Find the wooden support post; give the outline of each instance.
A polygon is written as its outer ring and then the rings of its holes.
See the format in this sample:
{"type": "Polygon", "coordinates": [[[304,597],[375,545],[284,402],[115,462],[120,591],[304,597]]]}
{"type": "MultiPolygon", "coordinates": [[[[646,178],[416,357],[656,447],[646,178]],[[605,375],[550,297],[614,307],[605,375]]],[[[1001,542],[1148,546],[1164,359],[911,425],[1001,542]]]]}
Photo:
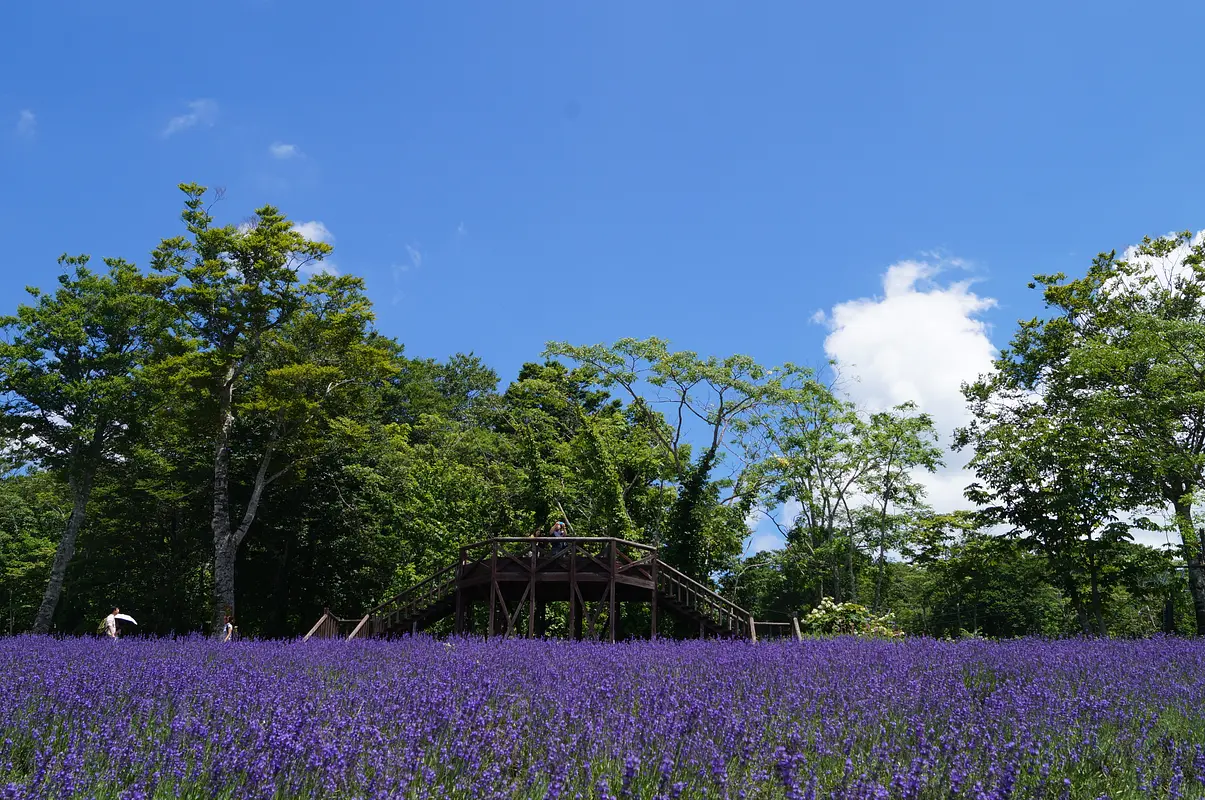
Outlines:
{"type": "Polygon", "coordinates": [[[757,643],[756,623],[753,616],[749,615],[748,621],[750,632],[750,636],[753,643],[757,643]]]}
{"type": "Polygon", "coordinates": [[[576,564],[577,542],[569,544],[570,549],[569,566],[569,610],[568,627],[570,637],[575,640],[581,640],[581,621],[580,612],[585,610],[579,609],[577,597],[576,564]]]}
{"type": "Polygon", "coordinates": [[[617,629],[616,571],[617,567],[617,543],[613,538],[610,543],[609,574],[609,641],[613,643],[616,641],[617,629]]]}
{"type": "Polygon", "coordinates": [[[657,637],[657,616],[658,608],[657,599],[658,589],[657,558],[654,558],[651,564],[651,580],[652,584],[650,605],[651,607],[651,613],[650,638],[654,641],[657,637]]]}
{"type": "Polygon", "coordinates": [[[367,636],[371,630],[370,619],[371,619],[370,615],[365,615],[356,626],[348,637],[349,641],[362,636],[367,636]]]}
{"type": "Polygon", "coordinates": [[[792,619],[793,629],[797,640],[802,641],[803,638],[801,632],[797,616],[793,616],[792,619]]]}
{"type": "Polygon", "coordinates": [[[307,641],[311,638],[317,635],[320,639],[322,636],[322,628],[329,614],[329,609],[324,609],[323,614],[318,621],[303,638],[303,641],[307,641]]]}
{"type": "Polygon", "coordinates": [[[498,589],[497,582],[497,542],[492,543],[490,570],[490,590],[489,613],[488,627],[486,637],[493,636],[496,632],[496,613],[495,609],[496,603],[496,597],[498,589]]]}

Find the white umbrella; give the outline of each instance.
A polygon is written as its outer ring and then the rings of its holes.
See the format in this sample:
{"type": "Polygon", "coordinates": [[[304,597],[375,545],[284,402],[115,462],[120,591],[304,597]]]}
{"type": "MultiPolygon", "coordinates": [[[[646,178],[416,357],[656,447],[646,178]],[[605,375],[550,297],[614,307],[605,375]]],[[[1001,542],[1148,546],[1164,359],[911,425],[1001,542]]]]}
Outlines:
{"type": "Polygon", "coordinates": [[[124,614],[114,614],[115,619],[126,621],[131,623],[137,625],[137,623],[131,616],[124,614]]]}

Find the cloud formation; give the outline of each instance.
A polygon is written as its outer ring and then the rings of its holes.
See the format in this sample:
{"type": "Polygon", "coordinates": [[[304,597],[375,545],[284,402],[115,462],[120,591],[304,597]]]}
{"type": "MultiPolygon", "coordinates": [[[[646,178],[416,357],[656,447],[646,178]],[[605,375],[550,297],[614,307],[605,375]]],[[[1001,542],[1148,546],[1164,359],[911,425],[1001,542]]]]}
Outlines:
{"type": "MultiPolygon", "coordinates": [[[[304,222],[294,223],[293,229],[310,241],[332,244],[336,238],[322,221],[313,220],[304,222]]],[[[311,275],[321,273],[336,275],[340,274],[334,262],[327,260],[312,262],[302,266],[299,270],[302,274],[311,275]]]]}
{"type": "Polygon", "coordinates": [[[330,243],[334,242],[334,237],[330,230],[320,221],[311,221],[294,223],[293,229],[310,241],[330,243]]]}
{"type": "Polygon", "coordinates": [[[406,249],[409,259],[409,264],[408,268],[413,269],[417,269],[421,267],[423,257],[421,252],[415,247],[407,243],[406,249]]]}
{"type": "MultiPolygon", "coordinates": [[[[962,494],[974,475],[964,468],[970,454],[952,452],[949,448],[954,430],[970,421],[960,386],[990,371],[997,350],[988,337],[988,328],[981,315],[996,304],[994,299],[973,293],[970,280],[940,282],[939,277],[966,266],[962,261],[933,256],[926,260],[905,260],[889,266],[882,276],[882,295],[849,300],[810,315],[810,323],[824,325],[829,331],[824,344],[826,355],[836,363],[842,392],[862,409],[874,413],[911,401],[931,416],[946,448],[945,466],[933,474],[921,471],[915,476],[926,488],[928,502],[938,513],[973,507],[962,494]]],[[[775,521],[765,517],[751,526],[750,553],[782,547],[784,542],[775,521]]],[[[781,526],[788,527],[803,507],[794,499],[772,513],[781,526]]]]}
{"type": "Polygon", "coordinates": [[[37,122],[36,115],[30,109],[24,109],[19,112],[15,129],[17,136],[27,139],[31,139],[35,137],[37,130],[37,122]]]}
{"type": "Polygon", "coordinates": [[[293,144],[289,144],[280,142],[275,142],[269,146],[269,152],[272,157],[281,160],[287,160],[301,157],[303,154],[299,147],[293,144]]]}
{"type": "Polygon", "coordinates": [[[213,99],[202,99],[192,100],[188,105],[189,112],[170,118],[161,135],[165,138],[199,125],[211,127],[216,123],[218,112],[218,104],[213,99]]]}
{"type": "MultiPolygon", "coordinates": [[[[997,350],[988,337],[988,326],[980,316],[995,305],[995,300],[972,292],[970,279],[943,283],[937,279],[954,268],[964,267],[961,261],[936,259],[930,260],[907,260],[891,265],[882,277],[883,295],[846,301],[813,318],[830,329],[824,345],[826,353],[838,365],[845,393],[861,407],[870,411],[881,411],[908,401],[915,402],[920,410],[931,415],[947,449],[954,429],[969,422],[969,415],[960,387],[991,370],[997,350]]],[[[964,468],[969,455],[948,452],[946,466],[934,475],[917,475],[926,487],[930,504],[939,512],[972,507],[961,494],[973,476],[964,468]]]]}

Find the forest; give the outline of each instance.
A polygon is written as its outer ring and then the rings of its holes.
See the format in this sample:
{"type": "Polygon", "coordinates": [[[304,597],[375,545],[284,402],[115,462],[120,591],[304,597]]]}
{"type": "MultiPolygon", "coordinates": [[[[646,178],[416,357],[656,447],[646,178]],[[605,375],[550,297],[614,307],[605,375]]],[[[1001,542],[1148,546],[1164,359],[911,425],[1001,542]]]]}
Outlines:
{"type": "Polygon", "coordinates": [[[825,601],[856,605],[904,633],[938,637],[1205,634],[1205,578],[1197,505],[1205,464],[1205,249],[1188,234],[1150,239],[1128,254],[1101,253],[1082,276],[1035,275],[1046,313],[1020,323],[990,373],[963,388],[973,421],[954,435],[955,448],[970,459],[972,512],[932,509],[919,477],[941,467],[946,450],[930,416],[911,404],[887,410],[858,408],[843,396],[839,376],[793,364],[767,365],[740,354],[695,354],[656,337],[588,345],[552,341],[508,384],[471,352],[440,360],[408,357],[402,343],[378,332],[363,281],[322,269],[331,246],[306,239],[271,205],[238,226],[217,223],[214,192],[186,183],[180,231],[157,243],[145,268],[119,258],[62,257],[58,281],[0,319],[0,417],[5,445],[0,495],[0,632],[89,633],[114,604],[136,613],[141,633],[209,632],[229,612],[247,637],[296,637],[327,608],[358,613],[454,560],[461,544],[494,535],[527,536],[564,520],[576,536],[611,536],[658,545],[666,562],[704,581],[764,621],[802,617],[825,601]],[[746,553],[751,528],[767,518],[780,527],[784,547],[746,553]],[[1158,549],[1134,540],[1139,531],[1156,531],[1169,545],[1158,549]]]}

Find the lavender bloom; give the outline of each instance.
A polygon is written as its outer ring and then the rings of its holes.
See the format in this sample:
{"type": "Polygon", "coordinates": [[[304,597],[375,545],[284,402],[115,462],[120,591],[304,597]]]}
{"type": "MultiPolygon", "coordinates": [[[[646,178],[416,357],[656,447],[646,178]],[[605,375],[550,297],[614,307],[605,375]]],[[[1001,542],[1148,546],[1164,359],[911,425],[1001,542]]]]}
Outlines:
{"type": "Polygon", "coordinates": [[[965,642],[828,640],[803,643],[668,642],[609,645],[545,641],[408,638],[398,641],[217,644],[205,639],[107,642],[20,637],[0,640],[0,798],[630,798],[994,798],[1205,797],[1205,643],[1190,640],[965,642]]]}

